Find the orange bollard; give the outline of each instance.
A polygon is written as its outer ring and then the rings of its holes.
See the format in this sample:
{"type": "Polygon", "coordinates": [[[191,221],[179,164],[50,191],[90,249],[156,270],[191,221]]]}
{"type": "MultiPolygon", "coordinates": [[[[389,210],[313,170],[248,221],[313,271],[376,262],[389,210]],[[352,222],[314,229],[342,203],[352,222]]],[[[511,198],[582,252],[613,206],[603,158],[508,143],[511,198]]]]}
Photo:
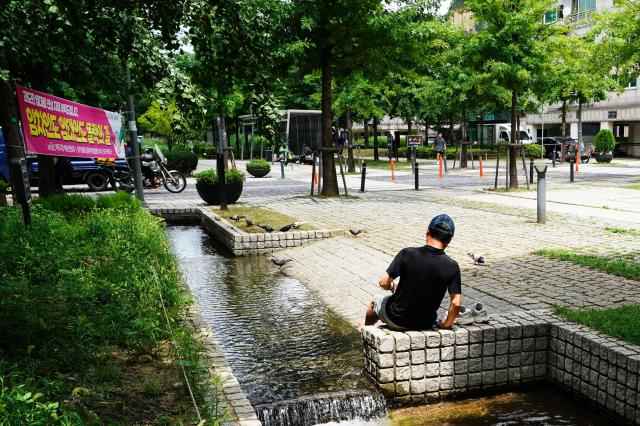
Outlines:
{"type": "Polygon", "coordinates": [[[576,145],[575,164],[575,171],[578,172],[579,172],[579,167],[578,165],[580,161],[579,155],[579,151],[577,146],[576,145]]]}
{"type": "Polygon", "coordinates": [[[483,178],[483,168],[482,157],[480,154],[479,159],[479,166],[480,178],[483,178]]]}
{"type": "Polygon", "coordinates": [[[318,184],[318,174],[317,170],[316,170],[313,177],[313,181],[315,186],[319,185],[318,184]]]}
{"type": "Polygon", "coordinates": [[[396,182],[395,170],[394,161],[395,160],[391,159],[390,162],[391,178],[392,182],[396,182]]]}
{"type": "Polygon", "coordinates": [[[441,179],[443,176],[443,162],[442,157],[439,153],[438,155],[439,163],[439,176],[437,176],[441,179]]]}

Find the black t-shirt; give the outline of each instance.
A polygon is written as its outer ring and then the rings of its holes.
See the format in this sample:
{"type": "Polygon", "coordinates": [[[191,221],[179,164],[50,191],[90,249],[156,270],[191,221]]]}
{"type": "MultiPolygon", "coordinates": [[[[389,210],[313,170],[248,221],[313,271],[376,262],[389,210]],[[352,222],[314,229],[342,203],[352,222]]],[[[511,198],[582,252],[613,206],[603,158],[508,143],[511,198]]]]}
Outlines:
{"type": "Polygon", "coordinates": [[[460,269],[457,263],[446,255],[443,250],[426,245],[422,247],[406,248],[400,251],[387,269],[388,276],[394,278],[401,277],[396,290],[390,297],[386,304],[386,312],[390,320],[397,325],[409,329],[423,329],[430,328],[434,323],[437,317],[437,311],[447,289],[450,294],[461,294],[461,280],[460,269]]]}

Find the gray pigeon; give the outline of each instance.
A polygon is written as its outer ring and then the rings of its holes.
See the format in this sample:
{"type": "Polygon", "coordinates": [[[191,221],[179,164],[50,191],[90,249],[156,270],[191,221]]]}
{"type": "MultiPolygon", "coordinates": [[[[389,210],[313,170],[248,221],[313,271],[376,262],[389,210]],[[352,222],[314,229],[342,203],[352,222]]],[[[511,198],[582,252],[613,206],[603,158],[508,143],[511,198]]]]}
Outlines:
{"type": "Polygon", "coordinates": [[[292,261],[292,259],[285,259],[271,258],[271,262],[275,265],[279,267],[280,269],[287,264],[287,263],[292,261]]]}
{"type": "Polygon", "coordinates": [[[484,256],[477,254],[471,253],[467,253],[470,258],[474,261],[474,264],[478,264],[482,265],[485,264],[485,260],[484,256]]]}
{"type": "Polygon", "coordinates": [[[307,222],[302,221],[298,221],[293,223],[292,222],[291,226],[293,229],[297,229],[299,228],[307,222]]]}
{"type": "Polygon", "coordinates": [[[257,226],[261,228],[268,233],[270,233],[274,231],[274,230],[270,225],[266,224],[258,224],[257,226]]]}
{"type": "Polygon", "coordinates": [[[252,220],[247,218],[246,221],[246,225],[249,226],[253,226],[254,224],[252,220]]]}
{"type": "Polygon", "coordinates": [[[230,217],[230,219],[236,222],[239,222],[240,218],[241,219],[246,217],[242,215],[234,215],[230,217]]]}
{"type": "Polygon", "coordinates": [[[290,224],[288,225],[286,225],[279,229],[281,230],[278,231],[282,232],[286,232],[289,231],[292,227],[292,225],[290,224]]]}
{"type": "Polygon", "coordinates": [[[366,232],[362,229],[349,229],[349,231],[353,236],[357,236],[361,233],[366,232]]]}

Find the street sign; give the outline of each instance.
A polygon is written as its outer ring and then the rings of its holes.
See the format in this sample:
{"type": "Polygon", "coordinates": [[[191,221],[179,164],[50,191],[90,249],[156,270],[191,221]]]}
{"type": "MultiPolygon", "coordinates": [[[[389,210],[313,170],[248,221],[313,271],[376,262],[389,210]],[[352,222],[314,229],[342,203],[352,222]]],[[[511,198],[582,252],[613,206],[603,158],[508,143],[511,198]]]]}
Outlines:
{"type": "Polygon", "coordinates": [[[423,136],[421,135],[407,135],[406,139],[407,143],[407,146],[410,147],[422,146],[423,140],[423,136]]]}

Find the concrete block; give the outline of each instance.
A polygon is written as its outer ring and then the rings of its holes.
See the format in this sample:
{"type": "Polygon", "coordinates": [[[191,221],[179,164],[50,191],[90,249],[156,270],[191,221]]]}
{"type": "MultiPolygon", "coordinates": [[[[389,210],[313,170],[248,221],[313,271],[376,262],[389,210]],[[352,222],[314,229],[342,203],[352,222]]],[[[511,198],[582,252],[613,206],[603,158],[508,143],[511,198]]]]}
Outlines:
{"type": "Polygon", "coordinates": [[[394,368],[379,368],[378,371],[377,381],[381,383],[385,383],[392,382],[394,379],[394,368]]]}
{"type": "Polygon", "coordinates": [[[483,371],[494,370],[495,368],[495,358],[493,357],[483,357],[482,360],[482,369],[483,371]]]}
{"type": "Polygon", "coordinates": [[[439,376],[440,372],[440,364],[438,363],[428,363],[426,364],[425,375],[427,377],[434,377],[439,376]]]}
{"type": "Polygon", "coordinates": [[[495,368],[498,369],[503,369],[508,367],[508,355],[499,355],[495,357],[495,368]]]}
{"type": "Polygon", "coordinates": [[[473,386],[480,386],[482,383],[482,374],[480,373],[470,373],[468,376],[468,384],[470,387],[473,386]]]}
{"type": "Polygon", "coordinates": [[[378,356],[378,366],[382,368],[388,368],[393,367],[395,357],[393,353],[379,353],[378,356]]]}
{"type": "Polygon", "coordinates": [[[465,345],[469,343],[469,332],[467,329],[463,328],[458,328],[455,332],[455,344],[456,346],[461,345],[465,345]]]}
{"type": "Polygon", "coordinates": [[[410,352],[399,352],[397,353],[396,354],[395,361],[395,365],[398,367],[402,367],[410,365],[411,361],[410,352]]]}
{"type": "Polygon", "coordinates": [[[497,384],[498,383],[506,383],[508,380],[508,369],[499,369],[495,371],[495,376],[497,384]]]}
{"type": "Polygon", "coordinates": [[[404,367],[396,367],[395,370],[395,379],[398,383],[398,381],[402,381],[409,380],[411,376],[411,369],[408,365],[404,367]]]}
{"type": "Polygon", "coordinates": [[[468,360],[469,364],[469,373],[473,373],[481,371],[482,367],[482,363],[481,358],[472,358],[468,360]]]}
{"type": "Polygon", "coordinates": [[[453,375],[454,373],[454,365],[453,361],[447,361],[445,362],[441,362],[440,365],[440,376],[446,376],[453,375]]]}
{"type": "Polygon", "coordinates": [[[513,340],[516,339],[521,339],[522,337],[522,326],[520,325],[513,325],[509,327],[509,338],[513,340]]]}
{"type": "Polygon", "coordinates": [[[473,344],[474,343],[478,343],[482,342],[483,336],[483,331],[480,327],[476,326],[470,326],[468,327],[469,333],[469,343],[473,344]]]}
{"type": "Polygon", "coordinates": [[[409,353],[411,353],[411,363],[414,364],[424,364],[426,361],[426,352],[423,348],[422,350],[413,350],[409,353]]]}
{"type": "Polygon", "coordinates": [[[509,353],[512,354],[518,353],[522,351],[523,350],[522,345],[522,340],[517,339],[519,340],[509,340],[509,353]]]}
{"type": "Polygon", "coordinates": [[[427,331],[425,332],[424,332],[426,340],[426,344],[428,348],[438,348],[440,345],[440,339],[441,341],[440,334],[436,331],[427,331]]]}
{"type": "Polygon", "coordinates": [[[495,351],[496,355],[500,355],[507,354],[509,350],[509,341],[507,340],[503,340],[501,341],[497,341],[496,343],[496,347],[495,351]]]}
{"type": "Polygon", "coordinates": [[[454,363],[454,372],[456,375],[459,374],[466,374],[468,371],[468,360],[464,359],[466,360],[456,360],[454,363]]]}
{"type": "Polygon", "coordinates": [[[454,376],[454,388],[459,389],[463,389],[467,387],[468,383],[468,378],[467,374],[458,374],[454,376]]]}
{"type": "Polygon", "coordinates": [[[492,342],[496,340],[496,328],[490,325],[482,325],[481,328],[483,332],[483,342],[492,342]]]}
{"type": "Polygon", "coordinates": [[[413,380],[417,379],[421,379],[425,377],[425,364],[420,364],[422,365],[412,365],[411,368],[411,379],[413,380]]]}
{"type": "Polygon", "coordinates": [[[444,330],[442,329],[437,331],[439,332],[441,339],[441,343],[440,341],[441,346],[450,346],[454,345],[455,341],[455,333],[451,330],[444,330]]]}
{"type": "Polygon", "coordinates": [[[426,340],[424,333],[416,331],[408,331],[406,334],[409,336],[410,340],[410,346],[412,350],[420,349],[424,349],[425,348],[426,340]]]}
{"type": "Polygon", "coordinates": [[[426,381],[427,380],[424,379],[420,380],[411,380],[410,384],[410,388],[411,394],[424,394],[426,391],[426,381]]]}
{"type": "Polygon", "coordinates": [[[404,381],[396,382],[395,396],[401,396],[408,395],[410,392],[410,383],[407,379],[407,381],[404,381]]]}
{"type": "Polygon", "coordinates": [[[500,341],[507,340],[509,336],[509,328],[507,325],[501,324],[495,326],[495,332],[496,340],[500,341]]]}
{"type": "Polygon", "coordinates": [[[426,392],[437,392],[440,388],[440,377],[436,377],[438,378],[429,378],[425,379],[426,383],[426,384],[425,388],[426,392]]]}
{"type": "Polygon", "coordinates": [[[467,345],[456,345],[455,348],[455,358],[456,360],[465,359],[468,357],[469,353],[469,346],[467,345]]]}
{"type": "Polygon", "coordinates": [[[482,374],[482,385],[486,386],[489,385],[494,385],[496,382],[496,374],[495,370],[490,370],[492,371],[483,371],[482,374]]]}
{"type": "Polygon", "coordinates": [[[508,381],[511,382],[517,382],[521,380],[521,369],[519,368],[509,368],[509,376],[508,381]]]}
{"type": "Polygon", "coordinates": [[[528,338],[523,338],[521,343],[523,352],[524,351],[533,351],[535,348],[535,340],[532,336],[528,338]]]}
{"type": "Polygon", "coordinates": [[[494,342],[487,342],[485,341],[482,346],[482,355],[485,356],[491,356],[495,355],[496,347],[496,343],[494,342]]]}
{"type": "Polygon", "coordinates": [[[446,347],[442,347],[440,350],[440,360],[443,361],[449,361],[454,359],[454,346],[450,346],[446,347]]]}
{"type": "Polygon", "coordinates": [[[472,358],[476,358],[481,356],[482,354],[482,344],[478,343],[476,344],[471,344],[469,347],[469,357],[472,358]]]}
{"type": "Polygon", "coordinates": [[[522,352],[522,365],[532,365],[535,363],[534,352],[522,352]]]}
{"type": "Polygon", "coordinates": [[[439,362],[440,360],[440,349],[438,348],[430,348],[426,350],[426,360],[428,363],[435,362],[439,362]]]}
{"type": "Polygon", "coordinates": [[[440,378],[440,390],[449,390],[454,388],[454,377],[452,376],[444,376],[440,378]]]}

